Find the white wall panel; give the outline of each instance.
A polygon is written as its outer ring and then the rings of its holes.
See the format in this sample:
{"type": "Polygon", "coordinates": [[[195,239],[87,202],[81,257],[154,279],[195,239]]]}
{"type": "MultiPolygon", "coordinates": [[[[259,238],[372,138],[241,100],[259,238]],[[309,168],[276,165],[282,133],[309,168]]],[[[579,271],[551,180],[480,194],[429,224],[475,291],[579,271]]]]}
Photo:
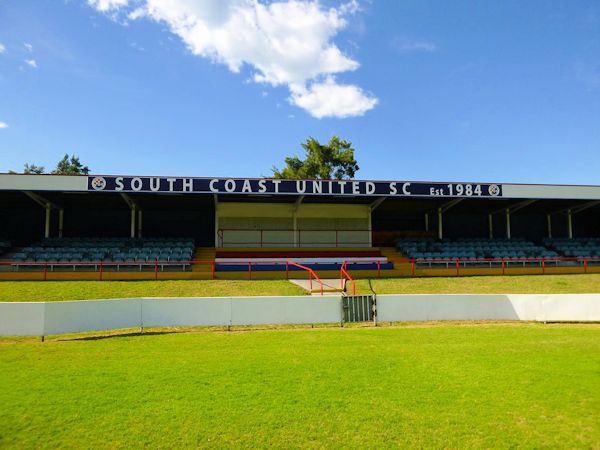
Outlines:
{"type": "Polygon", "coordinates": [[[229,325],[231,313],[231,299],[227,298],[145,298],[142,304],[142,314],[144,327],[158,326],[206,326],[229,325]]]}
{"type": "Polygon", "coordinates": [[[340,322],[341,313],[341,302],[340,297],[321,297],[297,296],[295,297],[243,297],[232,298],[232,310],[231,321],[233,325],[272,324],[326,323],[340,322]]]}
{"type": "Polygon", "coordinates": [[[46,335],[66,333],[139,327],[141,322],[141,299],[127,299],[123,300],[94,300],[50,302],[46,302],[44,333],[46,335]]]}
{"type": "Polygon", "coordinates": [[[15,175],[0,175],[0,190],[20,190],[43,191],[87,191],[87,176],[42,175],[15,175]]]}
{"type": "Polygon", "coordinates": [[[42,336],[44,328],[44,312],[46,303],[42,302],[0,302],[0,336],[42,336]]]}

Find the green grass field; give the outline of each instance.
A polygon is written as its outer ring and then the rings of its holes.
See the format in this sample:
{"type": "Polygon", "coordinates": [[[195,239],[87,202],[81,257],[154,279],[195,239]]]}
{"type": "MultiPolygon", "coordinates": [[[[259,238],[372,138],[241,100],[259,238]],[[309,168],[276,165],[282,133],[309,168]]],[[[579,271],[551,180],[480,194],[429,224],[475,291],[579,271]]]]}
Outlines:
{"type": "MultiPolygon", "coordinates": [[[[379,294],[498,294],[549,294],[572,293],[600,293],[600,274],[575,274],[573,275],[542,275],[520,276],[485,276],[463,277],[400,278],[390,279],[376,279],[370,281],[375,292],[379,294]]],[[[357,289],[362,293],[371,293],[368,280],[357,280],[357,289]]]]}
{"type": "Polygon", "coordinates": [[[298,295],[303,295],[307,292],[295,285],[284,280],[166,280],[162,281],[58,281],[45,282],[39,281],[0,282],[0,301],[44,301],[146,297],[188,297],[239,296],[298,295]]]}
{"type": "MultiPolygon", "coordinates": [[[[37,281],[0,282],[0,301],[43,301],[143,297],[243,296],[274,295],[305,295],[306,291],[284,280],[177,280],[173,281],[62,281],[41,282],[37,281]]],[[[600,274],[581,275],[487,276],[472,277],[372,279],[372,287],[378,294],[425,293],[594,293],[600,293],[600,274]]],[[[371,293],[368,280],[357,280],[358,293],[371,293]]]]}
{"type": "Polygon", "coordinates": [[[600,325],[486,324],[424,324],[382,328],[335,328],[133,335],[80,339],[55,338],[44,343],[28,338],[16,340],[0,339],[0,448],[93,448],[268,447],[414,447],[459,448],[522,447],[599,448],[600,435],[600,325]]]}

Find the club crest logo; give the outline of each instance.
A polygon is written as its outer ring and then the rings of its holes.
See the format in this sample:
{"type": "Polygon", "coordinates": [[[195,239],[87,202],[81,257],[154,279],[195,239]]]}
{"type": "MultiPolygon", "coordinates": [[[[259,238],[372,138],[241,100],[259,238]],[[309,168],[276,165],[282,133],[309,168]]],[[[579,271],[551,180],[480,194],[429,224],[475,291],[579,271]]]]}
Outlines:
{"type": "Polygon", "coordinates": [[[498,196],[500,193],[500,188],[498,185],[494,184],[493,184],[488,187],[488,191],[491,196],[498,196]]]}
{"type": "Polygon", "coordinates": [[[91,184],[92,188],[97,191],[105,189],[106,185],[106,180],[102,177],[96,177],[92,179],[91,184]]]}

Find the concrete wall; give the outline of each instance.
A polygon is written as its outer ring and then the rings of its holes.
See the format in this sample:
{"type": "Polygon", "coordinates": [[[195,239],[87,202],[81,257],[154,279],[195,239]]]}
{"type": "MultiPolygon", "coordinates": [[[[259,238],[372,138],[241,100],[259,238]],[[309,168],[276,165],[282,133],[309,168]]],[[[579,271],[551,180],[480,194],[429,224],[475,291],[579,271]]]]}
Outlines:
{"type": "Polygon", "coordinates": [[[339,297],[320,298],[307,296],[286,297],[169,298],[140,298],[112,300],[97,300],[50,302],[0,302],[0,336],[45,335],[114,329],[163,326],[214,326],[237,325],[314,323],[331,323],[340,321],[341,301],[339,297]]]}
{"type": "MultiPolygon", "coordinates": [[[[297,296],[293,297],[175,298],[156,298],[51,302],[22,302],[18,303],[0,302],[0,336],[43,335],[128,328],[164,326],[212,326],[271,324],[336,323],[341,321],[341,297],[320,297],[297,296]]],[[[377,299],[378,321],[475,320],[577,321],[600,321],[600,294],[524,295],[379,295],[377,299]]]]}
{"type": "Polygon", "coordinates": [[[438,320],[514,320],[537,321],[600,321],[600,294],[520,295],[513,294],[501,295],[464,295],[460,294],[444,295],[381,295],[377,295],[378,321],[415,321],[438,320]]]}

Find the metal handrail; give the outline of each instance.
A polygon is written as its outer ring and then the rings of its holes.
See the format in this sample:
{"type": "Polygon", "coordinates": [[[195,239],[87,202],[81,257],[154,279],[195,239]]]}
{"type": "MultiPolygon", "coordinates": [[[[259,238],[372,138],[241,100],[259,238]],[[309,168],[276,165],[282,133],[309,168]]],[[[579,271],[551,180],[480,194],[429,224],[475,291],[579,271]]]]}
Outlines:
{"type": "MultiPolygon", "coordinates": [[[[354,232],[371,233],[371,230],[367,229],[299,229],[295,230],[291,229],[263,229],[241,228],[221,228],[217,230],[217,235],[221,248],[223,248],[225,244],[225,232],[228,231],[251,232],[256,232],[260,233],[260,238],[258,241],[240,242],[234,242],[231,244],[240,245],[251,245],[258,244],[262,248],[265,243],[263,237],[263,232],[284,232],[291,233],[298,239],[293,241],[275,242],[268,242],[268,244],[284,245],[299,245],[316,244],[320,245],[327,244],[332,244],[336,247],[340,247],[339,242],[339,232],[354,232]],[[308,232],[335,232],[335,241],[302,241],[301,237],[303,233],[307,233],[308,232]]],[[[354,245],[358,244],[370,246],[372,241],[368,240],[363,242],[355,242],[349,243],[354,245]]]]}
{"type": "Polygon", "coordinates": [[[346,279],[352,283],[352,295],[355,296],[356,294],[356,283],[354,280],[347,271],[346,268],[346,262],[344,262],[341,267],[340,272],[340,287],[343,291],[344,287],[344,279],[346,279]]]}
{"type": "Polygon", "coordinates": [[[288,273],[288,266],[290,265],[309,271],[310,289],[312,293],[312,281],[313,277],[315,278],[320,285],[320,293],[322,297],[324,294],[324,284],[314,271],[314,270],[306,266],[301,265],[291,261],[286,261],[286,276],[288,273]]]}

